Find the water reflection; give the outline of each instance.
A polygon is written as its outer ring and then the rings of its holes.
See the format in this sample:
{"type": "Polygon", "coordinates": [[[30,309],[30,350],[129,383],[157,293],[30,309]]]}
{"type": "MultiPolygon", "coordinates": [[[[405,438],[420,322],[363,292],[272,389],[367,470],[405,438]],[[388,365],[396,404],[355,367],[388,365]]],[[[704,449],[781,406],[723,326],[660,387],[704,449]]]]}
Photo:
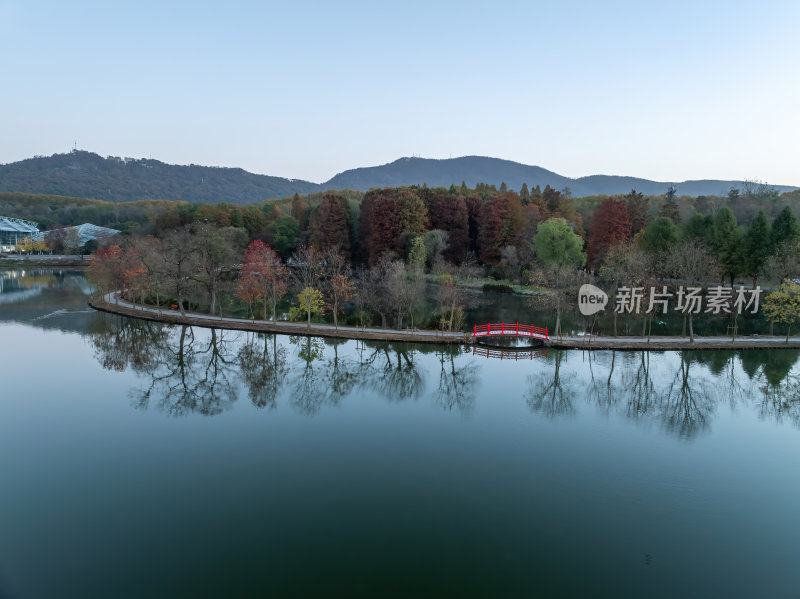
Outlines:
{"type": "Polygon", "coordinates": [[[578,393],[576,372],[563,373],[561,368],[567,352],[558,350],[548,353],[546,360],[552,365],[552,369],[544,369],[536,374],[528,376],[528,389],[526,393],[526,401],[531,410],[550,418],[568,416],[572,416],[575,412],[573,403],[578,393]]]}
{"type": "Polygon", "coordinates": [[[97,321],[91,333],[91,342],[95,350],[95,356],[105,369],[122,370],[128,368],[150,380],[146,386],[131,391],[133,403],[138,409],[147,409],[154,406],[161,410],[174,415],[183,415],[194,412],[205,415],[219,414],[236,401],[238,392],[237,379],[241,372],[234,357],[239,335],[212,329],[200,337],[195,334],[195,329],[187,326],[171,326],[103,314],[97,321]]]}
{"type": "Polygon", "coordinates": [[[176,415],[195,413],[215,416],[234,405],[241,390],[258,409],[275,410],[283,400],[299,414],[314,416],[324,408],[341,405],[356,393],[367,393],[394,402],[426,400],[438,408],[468,416],[476,409],[486,377],[491,378],[502,365],[512,387],[522,382],[522,399],[532,413],[550,419],[572,418],[586,408],[655,428],[678,438],[690,440],[707,431],[721,405],[736,409],[750,406],[765,418],[800,424],[800,375],[795,368],[800,350],[643,352],[549,350],[530,361],[514,362],[486,359],[460,347],[420,346],[398,343],[361,342],[220,331],[159,324],[102,314],[91,327],[90,338],[98,362],[106,369],[118,371],[130,369],[148,382],[132,392],[134,404],[141,409],[155,408],[176,415]]]}
{"type": "Polygon", "coordinates": [[[434,400],[436,405],[447,411],[456,410],[465,415],[470,415],[474,408],[476,393],[479,383],[480,366],[465,361],[456,366],[456,358],[463,352],[462,348],[455,346],[448,346],[437,353],[441,364],[438,386],[434,394],[434,400]]]}
{"type": "Polygon", "coordinates": [[[248,391],[248,395],[252,404],[258,408],[266,408],[270,410],[276,407],[276,399],[288,370],[286,354],[286,349],[277,344],[277,335],[249,334],[245,343],[240,346],[236,358],[240,371],[241,377],[248,391]]]}

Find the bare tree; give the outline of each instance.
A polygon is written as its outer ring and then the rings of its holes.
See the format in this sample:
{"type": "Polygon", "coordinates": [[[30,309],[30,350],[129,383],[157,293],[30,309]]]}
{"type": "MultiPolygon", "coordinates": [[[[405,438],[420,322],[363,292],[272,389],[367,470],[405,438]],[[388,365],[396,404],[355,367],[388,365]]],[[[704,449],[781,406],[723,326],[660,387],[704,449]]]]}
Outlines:
{"type": "Polygon", "coordinates": [[[190,227],[188,225],[169,232],[163,237],[164,278],[169,290],[176,298],[181,314],[185,314],[184,304],[187,296],[190,292],[192,287],[192,276],[194,272],[194,259],[190,227]]]}
{"type": "Polygon", "coordinates": [[[603,263],[598,272],[599,276],[604,280],[610,283],[612,292],[611,296],[613,319],[613,336],[618,336],[618,313],[616,309],[618,288],[623,284],[629,287],[641,286],[647,276],[648,266],[647,256],[638,246],[632,243],[621,243],[613,246],[609,249],[604,258],[603,263]]]}
{"type": "Polygon", "coordinates": [[[202,224],[196,226],[192,231],[192,243],[194,263],[191,276],[194,280],[206,293],[209,299],[209,314],[215,314],[217,300],[223,279],[235,270],[235,265],[242,260],[241,249],[231,228],[224,229],[208,224],[202,224]]]}
{"type": "Polygon", "coordinates": [[[146,271],[147,277],[147,287],[150,292],[155,295],[156,307],[160,310],[161,304],[160,302],[162,293],[166,290],[166,286],[168,270],[165,258],[165,251],[162,239],[152,236],[134,237],[131,242],[133,247],[138,252],[139,258],[146,271]]]}
{"type": "MultiPolygon", "coordinates": [[[[666,263],[667,270],[673,278],[687,283],[691,286],[695,286],[703,280],[716,280],[719,275],[719,268],[716,262],[704,245],[696,241],[692,241],[681,245],[673,250],[666,263]]],[[[688,321],[690,341],[694,343],[693,317],[694,311],[691,306],[684,304],[683,310],[684,316],[684,336],[686,320],[688,314],[688,321]]]]}
{"type": "Polygon", "coordinates": [[[556,322],[553,334],[560,337],[562,333],[561,326],[563,312],[570,306],[578,304],[574,300],[580,285],[589,280],[589,276],[586,272],[567,263],[549,262],[542,265],[537,265],[531,272],[528,282],[532,285],[547,288],[543,292],[533,298],[531,302],[534,306],[553,308],[556,313],[556,322]]]}

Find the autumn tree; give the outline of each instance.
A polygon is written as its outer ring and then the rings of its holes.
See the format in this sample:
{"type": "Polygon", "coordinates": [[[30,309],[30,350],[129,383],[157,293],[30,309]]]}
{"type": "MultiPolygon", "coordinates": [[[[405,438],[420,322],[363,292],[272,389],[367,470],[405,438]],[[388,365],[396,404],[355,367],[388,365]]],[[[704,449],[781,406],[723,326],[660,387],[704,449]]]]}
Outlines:
{"type": "Polygon", "coordinates": [[[400,206],[400,215],[399,213],[401,231],[408,236],[416,236],[423,235],[428,227],[428,217],[427,208],[424,202],[414,190],[408,189],[402,189],[399,194],[398,199],[400,206]]]}
{"type": "Polygon", "coordinates": [[[351,226],[350,211],[347,201],[344,197],[333,194],[326,194],[317,208],[311,213],[309,225],[309,243],[322,251],[334,249],[349,258],[351,253],[351,238],[350,234],[351,226]]]}
{"type": "Polygon", "coordinates": [[[287,270],[274,250],[258,239],[249,244],[245,252],[244,262],[241,269],[237,288],[239,297],[248,303],[263,302],[263,320],[267,320],[267,306],[271,306],[272,320],[276,323],[276,309],[277,303],[287,292],[286,282],[287,270]]]}
{"type": "MultiPolygon", "coordinates": [[[[447,236],[447,245],[442,250],[442,256],[447,260],[455,264],[461,261],[469,248],[470,239],[469,230],[469,213],[465,198],[457,195],[437,193],[433,192],[427,200],[427,204],[431,230],[445,232],[447,236]]],[[[427,241],[430,231],[426,236],[426,246],[428,245],[427,241]]]]}
{"type": "Polygon", "coordinates": [[[615,245],[628,241],[632,236],[632,227],[625,202],[614,197],[608,197],[601,202],[594,214],[588,244],[588,264],[596,269],[601,263],[606,252],[615,245]]]}
{"type": "Polygon", "coordinates": [[[294,287],[298,292],[298,300],[300,300],[300,294],[304,294],[299,306],[306,312],[308,325],[310,327],[312,313],[316,312],[322,309],[324,302],[322,293],[319,289],[323,280],[325,268],[324,254],[312,246],[305,246],[296,250],[292,255],[291,260],[290,277],[294,287]],[[322,303],[317,307],[317,293],[322,303]]]}
{"type": "Polygon", "coordinates": [[[631,189],[631,192],[627,194],[622,198],[625,203],[629,219],[631,223],[632,231],[633,235],[645,229],[649,222],[649,206],[650,200],[641,193],[631,189]]]}
{"type": "Polygon", "coordinates": [[[298,193],[295,193],[292,199],[291,206],[291,215],[298,224],[299,228],[303,231],[306,227],[307,208],[305,203],[302,198],[298,193]]]}
{"type": "Polygon", "coordinates": [[[372,190],[367,193],[362,201],[359,226],[361,245],[364,260],[371,265],[375,265],[384,253],[395,250],[402,231],[399,203],[394,198],[392,190],[372,190]]]}
{"type": "Polygon", "coordinates": [[[338,274],[331,279],[328,283],[328,289],[329,301],[328,305],[333,315],[335,327],[338,329],[338,315],[341,310],[342,304],[352,299],[355,293],[355,286],[348,276],[344,274],[338,274]]]}
{"type": "MultiPolygon", "coordinates": [[[[121,247],[115,244],[98,250],[94,260],[90,264],[87,275],[90,281],[99,288],[104,295],[112,291],[121,291],[124,283],[122,274],[123,270],[122,258],[124,253],[121,247]]],[[[118,294],[115,294],[115,303],[118,303],[118,294]]]]}
{"type": "Polygon", "coordinates": [[[789,342],[791,328],[794,323],[800,320],[800,285],[787,279],[782,282],[779,290],[768,295],[765,299],[763,307],[763,311],[766,317],[771,321],[787,324],[786,343],[789,342]]]}
{"type": "Polygon", "coordinates": [[[478,244],[481,260],[485,263],[495,265],[499,263],[501,258],[501,248],[507,245],[522,246],[522,239],[521,235],[524,223],[521,203],[516,193],[512,192],[502,194],[494,195],[485,202],[481,214],[478,235],[478,244]]]}
{"type": "Polygon", "coordinates": [[[147,286],[147,271],[144,266],[136,249],[131,247],[126,249],[123,253],[121,260],[121,273],[122,285],[128,298],[136,308],[136,298],[142,296],[147,286]]]}
{"type": "Polygon", "coordinates": [[[542,200],[549,215],[560,215],[560,208],[561,192],[547,185],[541,193],[542,200]]]}
{"type": "Polygon", "coordinates": [[[350,264],[346,257],[334,249],[329,249],[321,254],[323,268],[322,277],[322,288],[327,301],[326,307],[332,311],[335,325],[338,329],[338,315],[341,311],[343,303],[351,300],[355,293],[355,288],[351,278],[351,269],[350,264]]]}
{"type": "Polygon", "coordinates": [[[290,310],[293,316],[296,315],[307,314],[307,327],[310,327],[312,314],[321,314],[325,303],[323,295],[321,291],[310,287],[306,287],[299,292],[297,296],[298,301],[298,305],[290,310]]]}

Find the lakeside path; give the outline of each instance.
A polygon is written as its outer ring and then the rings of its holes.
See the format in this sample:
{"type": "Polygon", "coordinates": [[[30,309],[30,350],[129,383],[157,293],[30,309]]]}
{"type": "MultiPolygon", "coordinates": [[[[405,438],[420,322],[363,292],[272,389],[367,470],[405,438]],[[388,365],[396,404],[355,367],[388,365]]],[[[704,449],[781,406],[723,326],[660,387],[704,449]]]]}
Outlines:
{"type": "Polygon", "coordinates": [[[549,347],[569,349],[608,349],[641,351],[646,350],[658,351],[675,350],[710,349],[728,350],[735,349],[777,349],[800,348],[800,337],[790,337],[787,344],[785,336],[737,336],[734,341],[728,336],[695,336],[694,342],[690,341],[688,337],[674,336],[654,336],[650,338],[636,337],[587,336],[563,336],[559,338],[551,338],[548,343],[549,347]]]}
{"type": "Polygon", "coordinates": [[[333,338],[396,341],[414,343],[459,344],[469,343],[469,337],[462,332],[445,332],[411,329],[400,330],[343,326],[337,328],[332,325],[314,323],[309,327],[303,322],[278,321],[274,324],[270,321],[265,321],[215,316],[193,312],[186,312],[184,317],[178,310],[160,309],[148,306],[136,306],[125,300],[116,298],[114,293],[110,293],[100,298],[90,298],[89,305],[98,310],[130,317],[175,324],[182,324],[221,329],[333,338]]]}
{"type": "MultiPolygon", "coordinates": [[[[174,324],[182,324],[222,329],[323,337],[442,344],[467,344],[475,342],[471,337],[461,332],[444,332],[421,330],[400,330],[341,326],[337,329],[332,325],[316,323],[309,328],[305,323],[282,321],[276,323],[215,316],[187,311],[185,316],[174,310],[161,310],[148,306],[135,306],[122,298],[115,302],[115,294],[107,294],[101,298],[91,298],[88,304],[98,310],[137,318],[174,324]]],[[[729,336],[696,337],[693,343],[687,337],[675,336],[655,336],[650,339],[638,337],[587,336],[564,336],[546,341],[545,346],[564,349],[607,349],[640,351],[645,350],[657,351],[703,349],[769,349],[800,348],[800,336],[790,337],[787,344],[784,336],[749,336],[737,337],[733,342],[729,336]]]]}

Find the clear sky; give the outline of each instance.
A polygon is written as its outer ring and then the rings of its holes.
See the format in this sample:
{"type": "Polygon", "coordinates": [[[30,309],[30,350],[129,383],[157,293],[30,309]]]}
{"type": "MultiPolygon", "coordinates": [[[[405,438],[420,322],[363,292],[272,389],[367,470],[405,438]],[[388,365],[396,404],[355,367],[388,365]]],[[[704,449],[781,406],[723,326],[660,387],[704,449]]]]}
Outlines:
{"type": "Polygon", "coordinates": [[[68,151],[74,146],[106,156],[152,157],[169,163],[243,167],[249,171],[322,182],[344,169],[388,163],[401,156],[443,158],[474,154],[504,158],[545,167],[565,175],[616,174],[671,181],[699,178],[758,178],[772,183],[800,185],[797,143],[800,138],[800,2],[675,1],[533,2],[391,2],[117,2],[0,0],[0,163],[68,151]]]}

